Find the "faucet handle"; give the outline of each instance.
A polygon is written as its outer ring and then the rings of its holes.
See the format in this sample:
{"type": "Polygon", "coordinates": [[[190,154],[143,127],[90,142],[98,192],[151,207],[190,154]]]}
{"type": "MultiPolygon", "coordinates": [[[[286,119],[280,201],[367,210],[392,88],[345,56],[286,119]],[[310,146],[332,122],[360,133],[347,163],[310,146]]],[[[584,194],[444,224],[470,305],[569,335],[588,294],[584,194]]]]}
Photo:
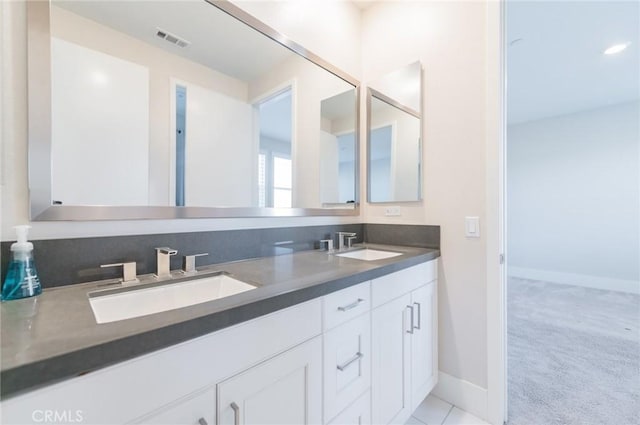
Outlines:
{"type": "Polygon", "coordinates": [[[186,274],[194,274],[197,272],[195,264],[196,262],[196,257],[207,256],[210,254],[208,253],[199,253],[201,254],[186,255],[184,256],[183,263],[183,273],[186,274]]]}
{"type": "Polygon", "coordinates": [[[158,254],[165,254],[170,256],[175,255],[179,252],[178,251],[174,249],[167,247],[157,247],[155,249],[158,254]]]}
{"type": "Polygon", "coordinates": [[[137,283],[140,281],[137,277],[136,262],[125,262],[121,263],[117,263],[102,265],[99,267],[103,268],[121,266],[123,267],[123,276],[121,280],[123,284],[137,283]]]}
{"type": "Polygon", "coordinates": [[[327,251],[330,253],[334,251],[334,241],[331,239],[323,239],[325,240],[320,240],[320,248],[322,248],[322,246],[325,242],[327,245],[327,251]]]}
{"type": "Polygon", "coordinates": [[[347,244],[346,244],[348,248],[351,248],[352,246],[352,241],[358,238],[357,237],[355,234],[352,236],[350,236],[346,237],[347,244]]]}

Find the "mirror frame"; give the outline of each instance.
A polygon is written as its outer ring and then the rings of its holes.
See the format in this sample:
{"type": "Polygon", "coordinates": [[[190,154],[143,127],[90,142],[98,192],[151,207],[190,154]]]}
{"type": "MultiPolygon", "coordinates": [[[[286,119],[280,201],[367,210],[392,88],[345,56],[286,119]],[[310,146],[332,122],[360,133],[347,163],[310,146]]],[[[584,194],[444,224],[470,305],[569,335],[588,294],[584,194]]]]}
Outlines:
{"type": "MultiPolygon", "coordinates": [[[[424,162],[423,153],[423,122],[421,112],[415,110],[402,104],[380,92],[370,87],[367,87],[367,95],[366,102],[367,114],[366,121],[367,143],[367,202],[373,204],[388,204],[397,203],[422,202],[423,198],[423,166],[424,162]],[[419,150],[418,154],[420,159],[418,173],[418,199],[409,200],[371,201],[371,177],[370,173],[371,153],[371,136],[372,114],[372,98],[374,97],[406,113],[419,119],[420,125],[420,135],[419,150]]],[[[422,89],[422,66],[421,68],[421,91],[422,89]]],[[[421,106],[422,108],[422,93],[420,99],[421,106]]]]}
{"type": "Polygon", "coordinates": [[[27,39],[28,123],[28,181],[30,204],[30,220],[35,221],[83,221],[161,219],[214,218],[281,217],[322,216],[357,216],[360,212],[359,180],[360,176],[360,97],[361,89],[359,81],[267,25],[227,0],[203,0],[286,48],[352,85],[356,92],[356,115],[355,130],[356,136],[355,169],[355,201],[352,208],[338,209],[310,208],[277,208],[243,207],[152,206],[52,205],[51,170],[51,59],[50,36],[50,1],[27,1],[27,39]]]}

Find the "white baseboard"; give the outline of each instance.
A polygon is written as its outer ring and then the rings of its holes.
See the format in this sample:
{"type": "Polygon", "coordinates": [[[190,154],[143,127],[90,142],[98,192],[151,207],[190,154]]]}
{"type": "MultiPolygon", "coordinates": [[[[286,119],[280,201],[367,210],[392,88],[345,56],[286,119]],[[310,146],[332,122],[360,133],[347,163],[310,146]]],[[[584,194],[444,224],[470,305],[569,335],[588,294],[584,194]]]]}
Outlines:
{"type": "Polygon", "coordinates": [[[602,277],[545,270],[509,266],[507,270],[509,277],[515,277],[578,286],[636,294],[640,294],[640,282],[636,281],[602,277]]]}
{"type": "Polygon", "coordinates": [[[487,420],[488,414],[488,405],[487,390],[470,382],[454,377],[439,370],[439,377],[438,382],[433,391],[434,395],[443,400],[484,420],[487,420]]]}

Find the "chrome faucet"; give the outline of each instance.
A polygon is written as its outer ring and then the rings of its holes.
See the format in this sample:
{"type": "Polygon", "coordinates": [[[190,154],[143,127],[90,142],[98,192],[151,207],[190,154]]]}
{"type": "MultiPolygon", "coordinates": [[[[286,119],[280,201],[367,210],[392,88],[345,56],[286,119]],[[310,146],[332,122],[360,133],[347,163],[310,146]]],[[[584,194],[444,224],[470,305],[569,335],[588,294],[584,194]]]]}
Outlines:
{"type": "Polygon", "coordinates": [[[170,264],[170,257],[177,254],[177,250],[171,248],[165,247],[156,248],[157,258],[157,267],[156,276],[160,278],[167,277],[171,277],[170,264]]]}
{"type": "Polygon", "coordinates": [[[340,251],[345,249],[345,247],[347,248],[351,248],[352,242],[352,240],[356,239],[356,233],[348,232],[337,232],[338,240],[338,250],[340,251]]]}

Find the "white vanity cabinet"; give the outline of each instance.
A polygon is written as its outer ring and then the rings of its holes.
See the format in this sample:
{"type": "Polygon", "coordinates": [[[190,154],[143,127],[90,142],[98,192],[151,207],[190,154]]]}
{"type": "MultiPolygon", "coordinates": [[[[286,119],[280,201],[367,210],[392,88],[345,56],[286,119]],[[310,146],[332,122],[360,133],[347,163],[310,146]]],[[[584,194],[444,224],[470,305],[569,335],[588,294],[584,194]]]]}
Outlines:
{"type": "Polygon", "coordinates": [[[374,307],[372,314],[372,420],[374,424],[404,423],[436,384],[437,358],[435,351],[437,346],[436,317],[436,263],[432,261],[372,281],[372,296],[374,307]]]}
{"type": "MultiPolygon", "coordinates": [[[[310,423],[321,423],[322,371],[320,336],[322,332],[322,299],[315,299],[216,332],[81,376],[3,401],[1,405],[1,423],[21,424],[50,423],[59,418],[83,419],[75,421],[89,424],[160,423],[211,425],[216,424],[216,401],[222,388],[227,395],[232,383],[243,378],[248,389],[264,388],[268,392],[271,384],[261,372],[266,369],[261,365],[277,365],[272,369],[278,375],[271,382],[283,379],[278,389],[290,394],[308,392],[310,407],[302,403],[290,405],[289,410],[306,409],[310,423]],[[305,381],[292,378],[291,373],[299,377],[299,363],[305,361],[305,381]],[[47,421],[45,414],[53,419],[47,421]]],[[[58,419],[57,422],[71,422],[67,420],[58,419]]]]}
{"type": "Polygon", "coordinates": [[[2,423],[27,424],[57,422],[103,424],[191,424],[195,425],[234,424],[376,424],[403,423],[436,383],[437,362],[436,343],[436,264],[434,260],[369,281],[148,354],[3,401],[0,406],[2,423]]]}

